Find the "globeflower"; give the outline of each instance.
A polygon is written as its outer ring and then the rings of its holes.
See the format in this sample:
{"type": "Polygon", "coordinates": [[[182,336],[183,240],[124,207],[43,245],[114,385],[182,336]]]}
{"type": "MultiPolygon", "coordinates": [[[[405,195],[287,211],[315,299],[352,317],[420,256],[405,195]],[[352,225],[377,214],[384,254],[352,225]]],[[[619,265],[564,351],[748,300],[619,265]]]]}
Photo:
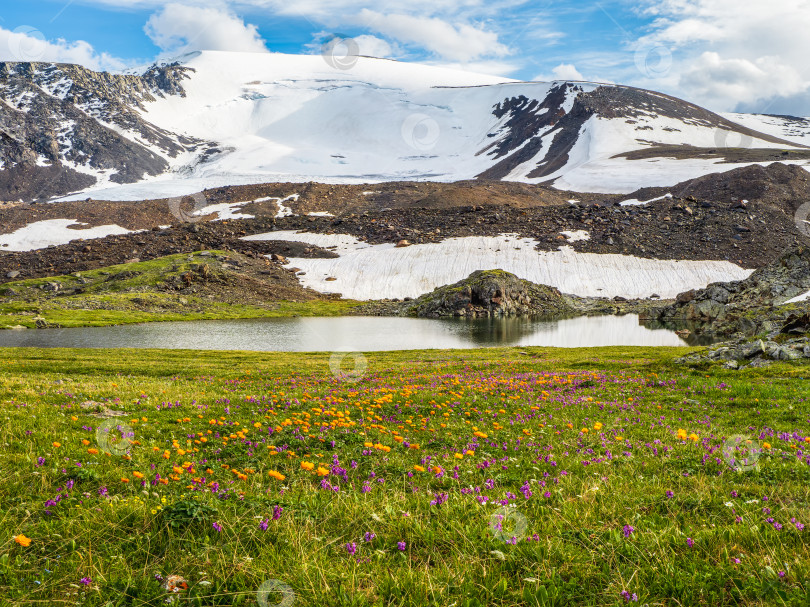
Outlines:
{"type": "Polygon", "coordinates": [[[32,540],[24,535],[25,534],[21,534],[13,538],[15,542],[19,545],[24,547],[28,547],[31,544],[32,540]]]}

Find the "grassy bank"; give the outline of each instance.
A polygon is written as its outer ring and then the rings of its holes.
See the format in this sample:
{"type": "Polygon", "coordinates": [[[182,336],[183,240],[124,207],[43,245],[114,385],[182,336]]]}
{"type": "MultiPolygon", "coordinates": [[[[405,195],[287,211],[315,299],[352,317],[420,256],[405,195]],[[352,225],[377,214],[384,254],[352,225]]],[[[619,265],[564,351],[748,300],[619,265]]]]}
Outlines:
{"type": "Polygon", "coordinates": [[[250,318],[270,318],[300,316],[337,316],[349,313],[362,302],[313,297],[296,284],[294,288],[281,286],[277,297],[267,298],[253,292],[262,279],[243,257],[232,252],[212,250],[204,253],[171,255],[148,261],[111,266],[70,275],[15,281],[0,285],[0,329],[16,328],[101,326],[147,322],[250,318]],[[221,260],[236,260],[241,266],[232,265],[221,260]]]}
{"type": "Polygon", "coordinates": [[[463,351],[407,351],[341,357],[323,353],[298,354],[179,351],[1,349],[0,502],[0,605],[166,605],[340,605],[535,606],[546,605],[808,605],[810,595],[810,464],[809,367],[785,363],[740,372],[676,367],[671,361],[687,349],[609,348],[582,350],[524,348],[463,351]]]}

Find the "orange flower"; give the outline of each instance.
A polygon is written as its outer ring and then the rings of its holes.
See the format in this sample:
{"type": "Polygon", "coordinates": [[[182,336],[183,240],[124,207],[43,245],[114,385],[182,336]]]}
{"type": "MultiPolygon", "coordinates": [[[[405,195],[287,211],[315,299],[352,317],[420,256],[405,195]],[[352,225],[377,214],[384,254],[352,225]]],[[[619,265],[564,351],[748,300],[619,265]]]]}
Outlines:
{"type": "Polygon", "coordinates": [[[312,462],[302,461],[301,464],[301,468],[308,471],[314,470],[315,466],[312,462]]]}
{"type": "Polygon", "coordinates": [[[86,446],[90,444],[90,441],[86,439],[83,439],[82,442],[83,445],[86,446]]]}
{"type": "Polygon", "coordinates": [[[53,442],[52,444],[54,448],[58,448],[61,447],[61,443],[57,442],[53,442]]]}
{"type": "Polygon", "coordinates": [[[424,472],[425,470],[425,468],[421,466],[417,465],[414,465],[414,470],[418,471],[419,472],[424,472]]]}
{"type": "Polygon", "coordinates": [[[130,482],[130,479],[125,477],[120,478],[121,482],[128,483],[130,482]]]}
{"type": "Polygon", "coordinates": [[[14,537],[14,541],[19,545],[24,547],[28,547],[31,543],[31,539],[22,534],[19,535],[14,537]]]}
{"type": "Polygon", "coordinates": [[[268,472],[269,476],[278,480],[281,481],[285,480],[286,476],[282,474],[277,471],[273,470],[272,470],[268,472]]]}
{"type": "Polygon", "coordinates": [[[143,477],[145,476],[141,473],[137,471],[135,471],[134,473],[133,471],[133,476],[139,479],[145,478],[143,477]]]}
{"type": "Polygon", "coordinates": [[[90,454],[93,455],[94,455],[98,454],[98,450],[94,448],[91,448],[86,451],[90,454]]]}

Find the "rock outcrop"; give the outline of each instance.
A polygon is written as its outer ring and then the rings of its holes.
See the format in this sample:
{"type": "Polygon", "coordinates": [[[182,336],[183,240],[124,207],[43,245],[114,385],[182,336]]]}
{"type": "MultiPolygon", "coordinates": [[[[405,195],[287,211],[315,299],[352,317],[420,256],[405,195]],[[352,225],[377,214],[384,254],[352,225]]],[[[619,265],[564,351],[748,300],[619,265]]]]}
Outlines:
{"type": "Polygon", "coordinates": [[[421,296],[404,306],[404,312],[408,315],[433,318],[448,317],[464,317],[469,318],[555,316],[574,315],[574,310],[567,298],[556,289],[521,279],[511,273],[501,270],[480,270],[473,273],[467,278],[451,285],[439,287],[432,292],[421,296]]]}
{"type": "Polygon", "coordinates": [[[689,291],[678,295],[675,303],[660,310],[658,320],[664,323],[688,323],[694,326],[693,331],[720,337],[728,337],[737,333],[749,336],[776,331],[796,309],[806,307],[810,302],[788,305],[783,305],[794,298],[810,291],[810,246],[800,245],[791,248],[777,260],[758,270],[745,280],[711,284],[705,289],[689,291]]]}

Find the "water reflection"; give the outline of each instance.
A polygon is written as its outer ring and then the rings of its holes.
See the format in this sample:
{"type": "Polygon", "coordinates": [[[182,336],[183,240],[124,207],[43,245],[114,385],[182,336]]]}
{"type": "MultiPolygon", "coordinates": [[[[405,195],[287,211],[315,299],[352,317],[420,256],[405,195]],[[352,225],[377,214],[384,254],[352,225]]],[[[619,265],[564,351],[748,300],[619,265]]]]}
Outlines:
{"type": "Polygon", "coordinates": [[[89,328],[0,331],[0,347],[20,347],[148,348],[277,351],[362,351],[509,346],[589,347],[619,345],[656,346],[682,346],[686,343],[671,330],[646,328],[640,324],[636,314],[619,317],[608,316],[547,320],[512,319],[442,320],[430,319],[365,317],[259,319],[241,320],[173,322],[89,328]]]}

